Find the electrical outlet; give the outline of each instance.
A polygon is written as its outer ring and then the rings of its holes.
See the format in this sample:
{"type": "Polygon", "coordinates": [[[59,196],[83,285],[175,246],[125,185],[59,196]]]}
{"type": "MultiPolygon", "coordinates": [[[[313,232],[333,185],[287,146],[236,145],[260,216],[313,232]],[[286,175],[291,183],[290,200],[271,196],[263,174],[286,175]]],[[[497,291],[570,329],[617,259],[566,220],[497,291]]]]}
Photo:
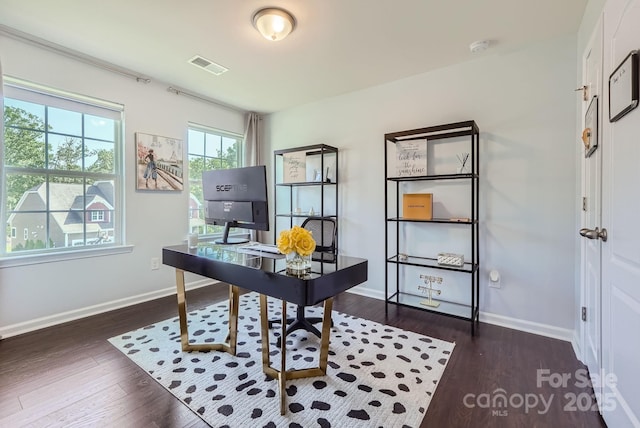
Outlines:
{"type": "Polygon", "coordinates": [[[155,257],[153,258],[151,258],[151,260],[150,264],[151,270],[158,270],[160,266],[160,263],[159,258],[155,257]]]}
{"type": "Polygon", "coordinates": [[[494,288],[501,288],[501,278],[500,273],[496,270],[494,269],[489,272],[489,287],[494,288]]]}

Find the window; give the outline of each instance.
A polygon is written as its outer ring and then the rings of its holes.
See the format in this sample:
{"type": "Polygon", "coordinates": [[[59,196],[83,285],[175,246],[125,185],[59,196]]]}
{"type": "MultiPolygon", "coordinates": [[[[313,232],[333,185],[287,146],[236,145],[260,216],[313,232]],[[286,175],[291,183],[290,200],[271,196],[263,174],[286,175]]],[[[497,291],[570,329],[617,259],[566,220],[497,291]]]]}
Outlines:
{"type": "Polygon", "coordinates": [[[104,212],[102,211],[92,211],[91,214],[91,221],[94,222],[100,222],[104,221],[104,212]]]}
{"type": "Polygon", "coordinates": [[[0,256],[26,252],[55,252],[68,248],[122,243],[121,210],[122,180],[120,156],[122,151],[122,106],[66,93],[5,77],[4,96],[4,130],[1,148],[2,202],[1,217],[4,222],[7,245],[0,250],[0,256]],[[22,239],[6,232],[21,227],[25,232],[22,239]],[[97,211],[89,210],[92,206],[106,207],[97,211]]]}
{"type": "Polygon", "coordinates": [[[16,238],[17,234],[16,228],[14,227],[11,228],[11,233],[10,237],[12,238],[16,238]]]}
{"type": "Polygon", "coordinates": [[[223,226],[206,225],[204,221],[204,211],[202,187],[202,172],[206,170],[242,167],[243,145],[243,137],[239,135],[207,128],[197,125],[190,124],[188,136],[188,171],[190,196],[189,205],[189,229],[191,233],[196,233],[203,235],[222,234],[223,226]]]}

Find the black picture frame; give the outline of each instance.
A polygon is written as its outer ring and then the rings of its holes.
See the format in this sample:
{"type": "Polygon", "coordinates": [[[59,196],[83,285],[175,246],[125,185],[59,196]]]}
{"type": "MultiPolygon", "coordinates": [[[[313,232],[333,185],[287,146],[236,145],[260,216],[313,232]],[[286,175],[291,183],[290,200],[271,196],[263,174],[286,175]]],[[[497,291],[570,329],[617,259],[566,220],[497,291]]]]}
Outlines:
{"type": "Polygon", "coordinates": [[[609,121],[614,122],[619,120],[638,106],[639,96],[638,67],[638,51],[632,50],[611,74],[609,78],[609,121]]]}
{"type": "Polygon", "coordinates": [[[594,153],[598,146],[598,97],[594,95],[585,114],[585,120],[584,124],[585,128],[583,135],[583,141],[585,145],[585,158],[589,157],[594,153]]]}

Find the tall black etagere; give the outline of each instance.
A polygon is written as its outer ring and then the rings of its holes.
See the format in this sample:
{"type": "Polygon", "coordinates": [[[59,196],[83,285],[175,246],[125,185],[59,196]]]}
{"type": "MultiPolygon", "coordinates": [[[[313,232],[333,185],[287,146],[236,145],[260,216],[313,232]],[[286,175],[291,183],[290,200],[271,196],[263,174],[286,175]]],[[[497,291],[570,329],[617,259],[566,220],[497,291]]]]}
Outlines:
{"type": "Polygon", "coordinates": [[[479,318],[479,284],[480,276],[479,217],[479,129],[474,120],[466,121],[385,134],[385,298],[386,302],[385,309],[387,314],[389,304],[416,308],[470,321],[471,327],[471,335],[475,335],[479,318]],[[469,217],[459,218],[434,218],[423,220],[403,218],[400,213],[403,193],[409,182],[426,181],[437,188],[438,183],[451,183],[459,180],[468,182],[470,187],[469,217]],[[470,171],[459,172],[454,167],[452,173],[431,173],[429,168],[424,176],[394,177],[395,171],[389,171],[391,153],[395,153],[395,146],[398,142],[424,140],[426,144],[427,159],[430,161],[435,152],[430,146],[434,144],[444,144],[450,141],[463,142],[469,137],[470,171]],[[438,264],[437,254],[422,254],[409,252],[400,254],[401,227],[410,224],[425,225],[430,224],[434,227],[467,227],[469,231],[469,239],[470,257],[466,253],[464,263],[461,267],[438,264]],[[400,286],[408,280],[401,275],[401,270],[410,267],[420,269],[424,268],[425,272],[436,270],[452,271],[470,275],[468,301],[447,301],[445,297],[436,299],[441,305],[436,308],[423,305],[426,296],[400,286]],[[390,234],[395,238],[390,240],[390,234]]]}
{"type": "MultiPolygon", "coordinates": [[[[338,168],[338,149],[325,144],[318,144],[278,150],[274,151],[274,172],[275,190],[273,207],[274,211],[274,243],[278,237],[281,230],[299,225],[310,215],[306,206],[301,212],[296,212],[296,202],[293,198],[304,198],[303,192],[307,190],[310,195],[306,195],[307,201],[315,201],[313,206],[314,210],[313,216],[334,218],[337,224],[338,210],[338,185],[339,181],[338,168]],[[321,180],[307,179],[303,181],[286,183],[282,181],[284,157],[287,153],[304,152],[307,158],[319,167],[321,180]],[[328,175],[326,167],[332,167],[328,175]],[[284,192],[286,197],[282,198],[280,192],[284,192]]],[[[336,231],[336,254],[338,240],[336,231]]]]}

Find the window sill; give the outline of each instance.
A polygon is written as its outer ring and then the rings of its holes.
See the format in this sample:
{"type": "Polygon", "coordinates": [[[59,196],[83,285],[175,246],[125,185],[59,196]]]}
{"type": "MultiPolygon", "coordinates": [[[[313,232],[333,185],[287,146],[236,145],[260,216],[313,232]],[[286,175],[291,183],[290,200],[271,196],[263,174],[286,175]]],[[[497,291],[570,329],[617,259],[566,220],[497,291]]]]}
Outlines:
{"type": "Polygon", "coordinates": [[[0,269],[46,263],[96,257],[127,253],[133,252],[134,245],[119,245],[101,248],[97,248],[63,251],[55,253],[37,254],[21,256],[0,257],[0,269]]]}

